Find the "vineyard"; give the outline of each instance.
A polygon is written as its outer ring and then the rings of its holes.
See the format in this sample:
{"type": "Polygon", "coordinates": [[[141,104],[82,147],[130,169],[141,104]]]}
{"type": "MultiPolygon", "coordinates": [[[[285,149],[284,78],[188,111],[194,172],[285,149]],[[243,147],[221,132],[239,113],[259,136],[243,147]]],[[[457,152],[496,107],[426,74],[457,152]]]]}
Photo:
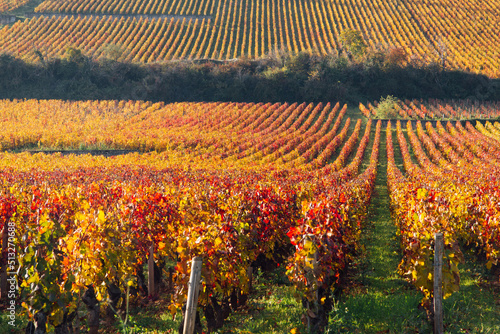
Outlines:
{"type": "Polygon", "coordinates": [[[1,0],[0,3],[0,13],[2,13],[7,12],[20,7],[24,5],[30,1],[28,0],[1,0]]]}
{"type": "MultiPolygon", "coordinates": [[[[391,209],[401,256],[398,272],[421,293],[421,304],[428,309],[432,300],[433,234],[440,231],[445,233],[445,248],[443,289],[445,298],[459,290],[464,250],[476,246],[480,255],[476,260],[488,270],[498,268],[500,253],[500,122],[476,122],[410,123],[389,122],[383,129],[381,121],[351,119],[352,111],[338,103],[155,103],[140,101],[116,101],[4,100],[0,102],[1,135],[0,184],[0,222],[3,227],[15,226],[20,312],[33,320],[45,314],[50,330],[63,331],[84,314],[91,333],[97,333],[100,316],[115,318],[117,308],[123,310],[128,295],[135,304],[157,293],[171,317],[182,317],[181,309],[186,301],[191,258],[199,255],[204,260],[198,308],[210,333],[222,328],[229,315],[245,308],[252,297],[253,272],[282,267],[304,310],[303,323],[316,333],[327,330],[337,294],[350,286],[347,273],[364,251],[362,240],[378,174],[386,174],[391,209]],[[47,149],[100,149],[133,149],[140,152],[111,157],[42,153],[47,149]],[[148,292],[145,264],[154,259],[159,289],[148,292]],[[396,163],[395,154],[401,155],[403,166],[396,163]],[[387,161],[387,171],[377,168],[387,161]],[[379,156],[381,147],[388,156],[379,156]]],[[[297,332],[297,319],[293,319],[285,330],[297,332]]],[[[431,101],[445,109],[450,102],[431,101]]],[[[6,272],[8,262],[5,254],[1,269],[6,272]]],[[[6,228],[2,245],[6,251],[6,228]]],[[[468,101],[455,101],[464,106],[468,101]]]]}
{"type": "MultiPolygon", "coordinates": [[[[483,119],[496,120],[500,119],[500,107],[499,103],[494,101],[486,102],[482,102],[469,100],[445,101],[430,99],[427,101],[413,99],[415,100],[395,101],[388,101],[390,110],[383,115],[380,114],[380,104],[377,100],[372,103],[368,102],[366,106],[360,103],[359,108],[364,116],[368,118],[404,119],[425,120],[451,120],[483,119]]],[[[489,127],[492,125],[487,123],[489,127]]]]}
{"type": "Polygon", "coordinates": [[[34,62],[40,60],[40,53],[44,58],[63,57],[68,47],[80,49],[88,56],[98,59],[107,58],[138,63],[162,62],[174,59],[209,59],[257,58],[273,53],[297,53],[302,51],[320,55],[339,54],[346,50],[341,35],[347,31],[359,31],[371,52],[397,48],[402,55],[402,61],[416,65],[434,63],[449,69],[457,69],[499,77],[500,73],[500,38],[499,9],[495,1],[480,1],[463,0],[452,2],[439,2],[423,0],[401,1],[380,1],[352,0],[341,2],[326,0],[311,1],[255,0],[246,2],[239,0],[144,1],[90,0],[55,1],[48,0],[41,3],[35,10],[40,16],[17,22],[0,30],[0,51],[34,62]],[[176,15],[168,18],[138,18],[138,15],[176,15]],[[110,54],[110,48],[116,51],[110,54]]]}
{"type": "MultiPolygon", "coordinates": [[[[404,255],[399,270],[425,294],[424,301],[428,303],[432,294],[432,246],[434,232],[446,231],[444,268],[444,294],[445,298],[458,290],[460,281],[458,264],[464,260],[457,242],[460,240],[469,244],[481,245],[487,260],[486,266],[490,268],[498,262],[500,242],[498,231],[499,196],[498,169],[498,138],[494,139],[477,130],[468,123],[465,130],[458,122],[454,127],[450,122],[444,128],[439,122],[436,130],[427,122],[426,131],[419,122],[415,133],[410,123],[407,123],[407,133],[414,153],[418,161],[418,166],[412,162],[406,140],[398,122],[397,127],[397,137],[404,162],[406,176],[395,166],[393,149],[388,139],[388,181],[394,218],[399,230],[404,255]],[[490,153],[483,150],[489,149],[490,153]]],[[[391,131],[390,124],[387,131],[391,131]]]]}
{"type": "Polygon", "coordinates": [[[82,14],[93,13],[118,14],[157,14],[180,15],[212,15],[216,1],[208,0],[195,0],[191,1],[171,0],[149,1],[128,0],[112,1],[79,0],[66,2],[52,1],[45,1],[35,8],[35,12],[47,13],[51,12],[70,13],[82,14]]]}
{"type": "Polygon", "coordinates": [[[500,8],[498,0],[149,0],[0,0],[0,334],[93,334],[176,333],[191,334],[454,333],[500,334],[500,8]]]}

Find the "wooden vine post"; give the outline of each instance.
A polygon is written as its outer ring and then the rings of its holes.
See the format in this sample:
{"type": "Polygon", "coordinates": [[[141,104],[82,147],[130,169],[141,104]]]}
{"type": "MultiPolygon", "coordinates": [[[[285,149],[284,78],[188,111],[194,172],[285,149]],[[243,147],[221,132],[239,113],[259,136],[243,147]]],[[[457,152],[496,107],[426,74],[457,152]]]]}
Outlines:
{"type": "Polygon", "coordinates": [[[188,293],[186,307],[184,322],[184,327],[183,334],[193,334],[195,326],[196,314],[200,284],[201,277],[202,259],[201,257],[194,257],[192,260],[192,264],[190,277],[188,289],[188,293]]]}
{"type": "Polygon", "coordinates": [[[148,291],[150,296],[154,296],[156,294],[156,290],[154,276],[154,240],[151,245],[149,250],[148,267],[148,291]]]}
{"type": "Polygon", "coordinates": [[[442,292],[442,270],[443,258],[444,242],[442,233],[435,233],[434,266],[434,291],[433,295],[434,301],[434,334],[443,334],[443,314],[442,301],[443,297],[442,292]]]}

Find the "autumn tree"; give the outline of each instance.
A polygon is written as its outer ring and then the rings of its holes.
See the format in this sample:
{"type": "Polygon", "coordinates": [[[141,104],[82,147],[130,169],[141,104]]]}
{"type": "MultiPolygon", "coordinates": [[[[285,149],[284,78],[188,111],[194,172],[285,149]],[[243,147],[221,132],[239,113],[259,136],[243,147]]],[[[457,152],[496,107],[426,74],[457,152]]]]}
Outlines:
{"type": "Polygon", "coordinates": [[[342,51],[345,51],[350,59],[351,59],[352,61],[353,57],[358,58],[362,57],[366,53],[367,46],[360,31],[350,29],[342,31],[340,38],[342,45],[342,51]]]}

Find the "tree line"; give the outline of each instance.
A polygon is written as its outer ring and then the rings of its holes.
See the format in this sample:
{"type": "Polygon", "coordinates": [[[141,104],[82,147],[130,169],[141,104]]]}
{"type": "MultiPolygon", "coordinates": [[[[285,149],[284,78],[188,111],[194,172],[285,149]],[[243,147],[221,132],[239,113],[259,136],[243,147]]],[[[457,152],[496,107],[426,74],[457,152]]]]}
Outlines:
{"type": "Polygon", "coordinates": [[[396,49],[369,53],[360,58],[347,53],[318,56],[303,52],[298,54],[274,53],[255,60],[241,59],[233,61],[198,60],[171,61],[164,63],[142,64],[118,62],[110,59],[98,60],[87,57],[78,49],[68,48],[65,57],[46,59],[40,54],[38,63],[29,63],[7,54],[0,55],[0,98],[12,99],[17,98],[87,100],[102,99],[144,100],[169,102],[189,101],[293,102],[298,101],[320,102],[335,101],[354,103],[379,99],[389,95],[410,99],[419,98],[500,100],[500,79],[456,70],[449,70],[437,63],[423,64],[409,61],[396,49]]]}

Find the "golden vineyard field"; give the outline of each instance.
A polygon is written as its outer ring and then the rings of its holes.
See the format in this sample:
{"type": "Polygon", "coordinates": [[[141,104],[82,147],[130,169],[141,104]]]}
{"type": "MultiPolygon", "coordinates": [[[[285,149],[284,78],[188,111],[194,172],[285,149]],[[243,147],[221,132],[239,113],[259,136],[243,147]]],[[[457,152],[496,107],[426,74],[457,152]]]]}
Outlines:
{"type": "Polygon", "coordinates": [[[306,51],[318,54],[336,54],[341,47],[340,34],[348,29],[359,30],[371,50],[399,47],[405,50],[408,60],[418,63],[444,62],[448,68],[466,70],[495,77],[500,77],[500,9],[494,0],[477,2],[470,0],[446,1],[413,0],[409,1],[385,1],[349,0],[343,1],[321,0],[310,1],[300,0],[260,0],[244,1],[240,0],[140,1],[84,1],[44,1],[35,11],[46,13],[43,17],[26,20],[0,29],[0,51],[34,61],[38,58],[33,51],[38,50],[46,57],[62,57],[69,46],[84,50],[87,55],[98,58],[106,56],[110,45],[119,47],[120,53],[116,58],[123,61],[142,62],[160,62],[172,59],[191,59],[204,58],[227,59],[244,57],[255,58],[277,51],[295,52],[306,51]],[[168,17],[132,18],[107,16],[55,17],[50,12],[56,13],[95,14],[129,14],[172,15],[168,17]]]}
{"type": "Polygon", "coordinates": [[[30,1],[28,0],[1,0],[0,3],[0,13],[2,13],[7,12],[20,7],[24,5],[30,1]]]}

